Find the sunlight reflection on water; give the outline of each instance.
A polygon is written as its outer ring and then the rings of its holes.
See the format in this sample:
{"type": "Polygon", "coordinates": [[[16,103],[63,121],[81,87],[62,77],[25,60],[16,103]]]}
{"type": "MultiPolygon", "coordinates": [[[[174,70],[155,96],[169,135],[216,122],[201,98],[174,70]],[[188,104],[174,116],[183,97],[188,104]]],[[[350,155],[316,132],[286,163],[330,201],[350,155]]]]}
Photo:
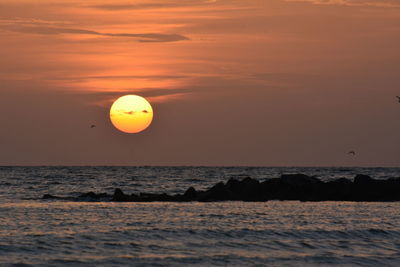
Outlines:
{"type": "Polygon", "coordinates": [[[399,260],[400,220],[400,203],[359,203],[347,202],[302,203],[295,201],[271,201],[266,203],[226,202],[218,203],[88,203],[66,202],[11,203],[0,205],[1,223],[0,231],[1,263],[53,264],[69,263],[124,264],[155,264],[162,258],[165,265],[176,263],[212,265],[232,264],[237,265],[272,262],[286,264],[303,262],[312,264],[329,263],[389,264],[399,260]]]}

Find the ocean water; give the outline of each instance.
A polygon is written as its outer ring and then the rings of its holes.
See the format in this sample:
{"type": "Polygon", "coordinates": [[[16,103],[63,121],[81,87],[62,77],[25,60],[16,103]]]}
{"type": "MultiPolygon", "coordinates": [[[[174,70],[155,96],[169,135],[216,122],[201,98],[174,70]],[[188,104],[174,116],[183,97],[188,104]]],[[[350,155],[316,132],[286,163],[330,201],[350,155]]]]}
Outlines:
{"type": "Polygon", "coordinates": [[[112,193],[117,186],[127,193],[150,192],[183,193],[190,185],[202,190],[220,181],[227,181],[230,177],[243,178],[248,176],[262,180],[279,176],[284,173],[303,173],[316,176],[323,180],[339,178],[352,178],[357,174],[367,174],[378,179],[400,176],[400,168],[278,168],[208,167],[0,167],[0,265],[71,266],[117,266],[121,265],[140,266],[260,266],[264,265],[281,266],[352,265],[365,266],[400,266],[400,203],[313,202],[281,201],[257,202],[253,203],[234,201],[211,203],[161,203],[70,202],[57,200],[40,200],[41,196],[48,193],[60,196],[74,196],[90,191],[112,193]]]}

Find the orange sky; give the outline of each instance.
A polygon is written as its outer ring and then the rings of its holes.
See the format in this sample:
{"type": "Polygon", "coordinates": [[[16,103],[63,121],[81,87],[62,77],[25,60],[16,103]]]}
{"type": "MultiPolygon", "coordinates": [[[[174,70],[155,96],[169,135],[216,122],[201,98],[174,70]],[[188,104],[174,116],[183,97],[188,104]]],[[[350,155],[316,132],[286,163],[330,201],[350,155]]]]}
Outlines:
{"type": "Polygon", "coordinates": [[[0,165],[246,165],[269,166],[400,166],[400,106],[395,96],[400,94],[400,4],[398,0],[169,0],[148,1],[6,0],[0,0],[0,165]],[[109,121],[108,114],[112,101],[125,94],[137,94],[145,97],[153,104],[154,122],[144,133],[129,135],[116,131],[109,121]],[[357,151],[357,158],[346,155],[349,150],[357,151]],[[98,126],[94,129],[90,128],[91,123],[98,126]]]}

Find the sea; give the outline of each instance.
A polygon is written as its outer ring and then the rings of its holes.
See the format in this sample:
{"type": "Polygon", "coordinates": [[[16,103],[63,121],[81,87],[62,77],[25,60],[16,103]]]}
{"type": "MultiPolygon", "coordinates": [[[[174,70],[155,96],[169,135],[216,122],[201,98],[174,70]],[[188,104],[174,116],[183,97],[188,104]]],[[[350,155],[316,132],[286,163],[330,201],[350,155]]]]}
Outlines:
{"type": "Polygon", "coordinates": [[[400,266],[400,202],[310,202],[288,201],[246,202],[241,201],[172,203],[159,202],[143,203],[87,202],[41,199],[44,194],[63,196],[77,196],[88,191],[113,193],[115,188],[120,188],[126,193],[148,192],[153,193],[182,193],[190,186],[200,189],[206,189],[220,181],[226,181],[231,177],[239,179],[250,177],[260,180],[279,177],[283,174],[302,173],[315,176],[324,181],[339,178],[353,179],[356,174],[365,174],[377,179],[384,179],[400,176],[400,168],[353,168],[237,167],[47,167],[0,167],[0,266],[7,266],[232,266],[400,266]]]}

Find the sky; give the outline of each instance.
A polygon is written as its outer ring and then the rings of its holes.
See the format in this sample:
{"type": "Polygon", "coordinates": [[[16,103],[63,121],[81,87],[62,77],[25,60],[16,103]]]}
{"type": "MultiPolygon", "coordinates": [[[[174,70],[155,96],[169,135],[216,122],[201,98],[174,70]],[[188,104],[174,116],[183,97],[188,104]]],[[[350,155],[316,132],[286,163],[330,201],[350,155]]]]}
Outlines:
{"type": "Polygon", "coordinates": [[[0,165],[159,165],[250,166],[400,166],[400,104],[396,98],[400,93],[400,2],[396,0],[141,0],[134,1],[73,0],[0,0],[0,165]],[[154,121],[148,129],[138,134],[126,134],[115,129],[109,120],[109,109],[116,98],[130,94],[142,95],[153,105],[154,121]],[[352,150],[356,151],[356,156],[346,154],[352,150]]]}

